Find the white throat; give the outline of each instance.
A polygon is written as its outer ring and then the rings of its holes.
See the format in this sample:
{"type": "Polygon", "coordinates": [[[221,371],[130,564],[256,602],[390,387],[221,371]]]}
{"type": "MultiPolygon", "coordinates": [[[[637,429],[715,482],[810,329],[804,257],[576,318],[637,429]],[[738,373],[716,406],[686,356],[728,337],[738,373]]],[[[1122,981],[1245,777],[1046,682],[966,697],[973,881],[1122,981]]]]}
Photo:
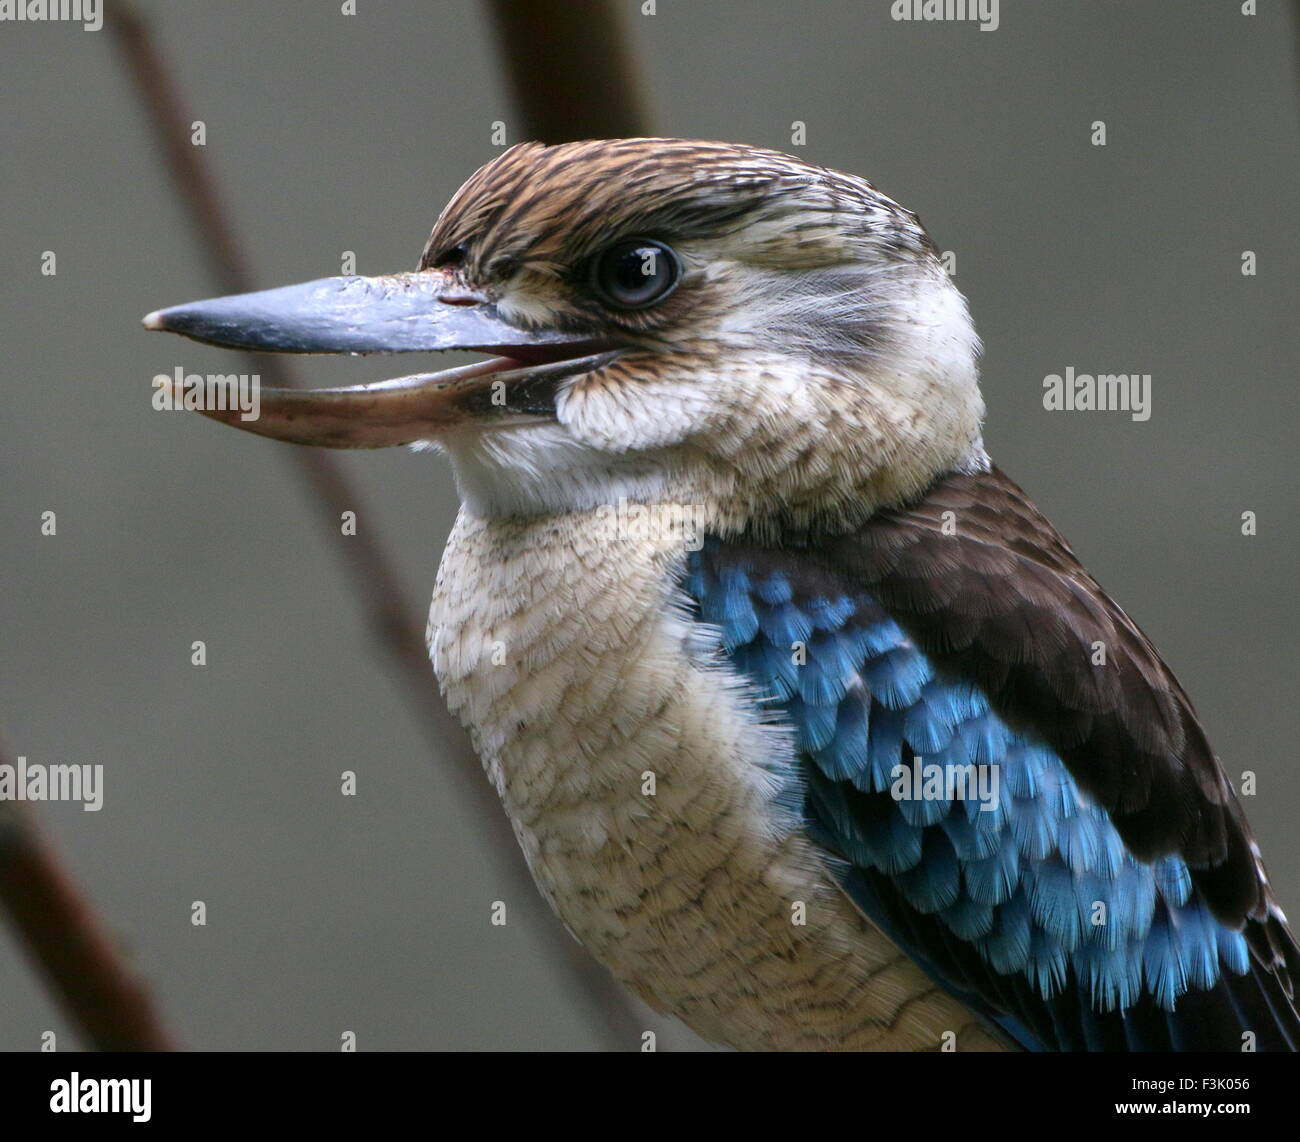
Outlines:
{"type": "Polygon", "coordinates": [[[669,481],[670,459],[662,453],[611,453],[577,440],[562,424],[544,422],[455,435],[433,445],[448,453],[463,505],[472,515],[485,519],[581,511],[624,500],[645,502],[661,496],[669,481]]]}

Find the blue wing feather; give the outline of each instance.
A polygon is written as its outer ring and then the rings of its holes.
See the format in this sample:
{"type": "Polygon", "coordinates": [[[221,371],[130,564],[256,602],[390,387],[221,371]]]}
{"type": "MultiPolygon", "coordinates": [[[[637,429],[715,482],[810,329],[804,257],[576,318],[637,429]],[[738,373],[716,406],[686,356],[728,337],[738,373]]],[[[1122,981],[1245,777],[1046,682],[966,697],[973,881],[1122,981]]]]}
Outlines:
{"type": "Polygon", "coordinates": [[[690,560],[684,582],[700,619],[718,627],[735,668],[792,726],[803,754],[803,815],[809,835],[836,857],[845,889],[864,911],[941,984],[1029,1049],[1162,1047],[1197,1037],[1172,1014],[1196,1016],[1212,994],[1218,1010],[1239,1002],[1241,982],[1251,968],[1244,937],[1215,918],[1179,855],[1144,862],[1129,851],[1106,810],[1085,795],[1058,754],[1032,731],[1007,725],[972,681],[944,675],[870,594],[823,581],[810,590],[790,573],[755,570],[743,553],[712,537],[690,560]],[[899,778],[913,763],[964,774],[968,784],[900,796],[899,778]],[[982,801],[968,795],[994,772],[993,792],[982,801]]]}

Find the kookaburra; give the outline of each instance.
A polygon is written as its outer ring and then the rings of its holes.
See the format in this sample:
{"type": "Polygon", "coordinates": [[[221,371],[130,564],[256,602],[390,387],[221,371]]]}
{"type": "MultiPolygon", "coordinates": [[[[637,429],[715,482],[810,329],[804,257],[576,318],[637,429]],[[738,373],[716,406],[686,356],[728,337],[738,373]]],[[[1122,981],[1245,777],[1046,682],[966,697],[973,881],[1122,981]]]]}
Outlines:
{"type": "Polygon", "coordinates": [[[538,887],[571,932],[630,990],[711,1040],[749,1049],[1292,1049],[1300,1039],[1293,987],[1300,961],[1240,806],[1185,693],[1142,632],[1084,570],[1061,537],[982,448],[977,338],[964,303],[916,216],[860,178],[750,146],[662,138],[514,146],[472,175],[440,215],[415,273],[339,278],[163,309],[144,324],[224,346],[308,354],[471,349],[492,355],[475,365],[351,388],[262,393],[259,420],[208,408],[214,418],[281,441],[335,447],[417,446],[447,455],[463,503],[438,572],[428,628],[433,666],[503,802],[538,887]]]}

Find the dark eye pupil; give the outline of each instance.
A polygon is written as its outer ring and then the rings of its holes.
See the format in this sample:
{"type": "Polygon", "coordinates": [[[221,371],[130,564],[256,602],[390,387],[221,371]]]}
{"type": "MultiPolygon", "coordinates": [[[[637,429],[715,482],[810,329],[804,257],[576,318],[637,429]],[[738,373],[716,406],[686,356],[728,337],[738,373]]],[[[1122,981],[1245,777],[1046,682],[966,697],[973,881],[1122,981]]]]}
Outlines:
{"type": "Polygon", "coordinates": [[[599,257],[596,269],[596,285],[607,301],[624,308],[636,308],[648,305],[665,296],[677,282],[677,263],[671,252],[659,243],[646,240],[626,240],[611,247],[599,257]]]}

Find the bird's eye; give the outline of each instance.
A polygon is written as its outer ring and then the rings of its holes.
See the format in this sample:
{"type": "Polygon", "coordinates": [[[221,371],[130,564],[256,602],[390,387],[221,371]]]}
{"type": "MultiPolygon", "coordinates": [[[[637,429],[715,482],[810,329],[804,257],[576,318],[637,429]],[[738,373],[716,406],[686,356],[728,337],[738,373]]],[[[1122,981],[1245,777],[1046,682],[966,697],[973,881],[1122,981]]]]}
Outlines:
{"type": "Polygon", "coordinates": [[[680,275],[680,267],[676,256],[670,248],[654,240],[633,238],[620,241],[610,246],[595,259],[592,285],[603,300],[618,309],[640,309],[660,301],[675,289],[680,275]]]}

